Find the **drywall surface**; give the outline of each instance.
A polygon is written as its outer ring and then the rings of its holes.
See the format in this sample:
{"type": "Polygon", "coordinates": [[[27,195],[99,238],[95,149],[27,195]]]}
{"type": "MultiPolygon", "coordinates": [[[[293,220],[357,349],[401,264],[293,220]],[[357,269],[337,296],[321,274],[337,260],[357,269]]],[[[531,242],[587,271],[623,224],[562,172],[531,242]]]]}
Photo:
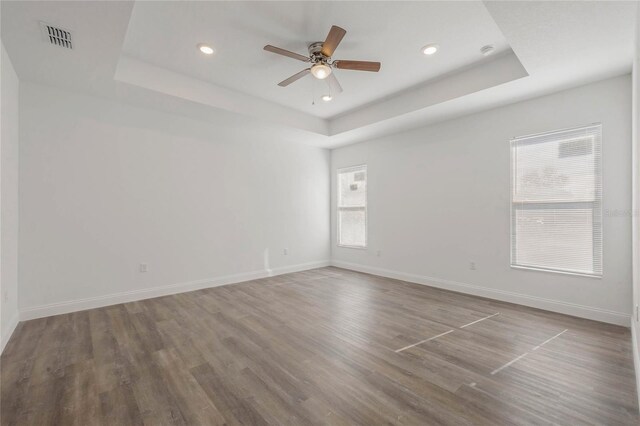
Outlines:
{"type": "Polygon", "coordinates": [[[640,337],[638,333],[640,329],[640,211],[640,4],[637,5],[635,53],[632,76],[632,95],[633,99],[632,118],[632,135],[633,141],[632,170],[633,174],[632,189],[633,206],[632,225],[632,235],[633,253],[632,257],[633,273],[632,324],[633,348],[639,404],[640,404],[640,337]]]}
{"type": "Polygon", "coordinates": [[[212,285],[326,264],[329,258],[329,183],[330,155],[328,150],[271,139],[241,118],[223,112],[218,119],[198,120],[24,82],[20,94],[21,131],[20,172],[20,309],[28,318],[159,294],[212,285]]]}
{"type": "Polygon", "coordinates": [[[17,286],[18,278],[18,174],[19,102],[19,81],[3,45],[2,44],[0,62],[0,96],[1,100],[0,113],[0,244],[0,350],[1,352],[18,322],[18,290],[17,286]]]}
{"type": "Polygon", "coordinates": [[[622,324],[629,325],[632,275],[631,256],[631,77],[627,75],[403,133],[339,149],[332,150],[332,260],[335,265],[438,286],[622,324]],[[517,136],[585,125],[599,121],[603,125],[604,273],[603,279],[510,268],[510,139],[517,136]],[[368,170],[368,248],[364,250],[336,247],[336,211],[335,181],[336,169],[366,163],[368,170]]]}

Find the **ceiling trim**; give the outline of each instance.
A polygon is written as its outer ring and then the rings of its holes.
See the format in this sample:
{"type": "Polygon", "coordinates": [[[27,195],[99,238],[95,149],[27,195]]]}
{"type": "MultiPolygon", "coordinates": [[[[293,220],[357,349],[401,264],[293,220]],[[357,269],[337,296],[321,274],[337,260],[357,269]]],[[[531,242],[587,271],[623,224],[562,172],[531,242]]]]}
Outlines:
{"type": "Polygon", "coordinates": [[[510,51],[492,59],[443,76],[361,108],[346,113],[331,119],[329,123],[331,136],[398,117],[410,113],[414,113],[438,104],[525,77],[529,75],[515,54],[510,51]]]}
{"type": "Polygon", "coordinates": [[[325,136],[329,134],[328,121],[259,98],[190,77],[123,55],[119,59],[114,78],[119,81],[206,105],[300,129],[325,136]]]}
{"type": "Polygon", "coordinates": [[[387,126],[404,115],[428,111],[430,107],[483,90],[528,76],[527,72],[513,52],[509,52],[502,55],[444,76],[369,105],[327,120],[323,119],[249,95],[177,73],[124,55],[120,57],[114,76],[115,81],[122,82],[216,108],[257,118],[323,136],[334,136],[375,125],[384,122],[387,126]]]}

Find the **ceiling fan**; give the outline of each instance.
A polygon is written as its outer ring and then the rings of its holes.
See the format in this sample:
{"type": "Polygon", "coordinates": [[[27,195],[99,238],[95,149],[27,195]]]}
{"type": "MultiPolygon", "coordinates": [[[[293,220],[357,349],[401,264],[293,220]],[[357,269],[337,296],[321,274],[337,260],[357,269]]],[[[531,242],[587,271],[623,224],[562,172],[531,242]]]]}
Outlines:
{"type": "Polygon", "coordinates": [[[305,69],[278,83],[279,86],[285,87],[305,76],[309,74],[313,75],[317,79],[326,81],[332,94],[337,94],[343,91],[333,71],[332,73],[333,68],[350,70],[363,71],[378,72],[382,63],[377,62],[346,60],[332,60],[332,55],[347,32],[343,29],[334,25],[331,28],[324,42],[315,42],[308,46],[309,57],[270,45],[265,45],[264,50],[312,64],[310,67],[305,69]]]}

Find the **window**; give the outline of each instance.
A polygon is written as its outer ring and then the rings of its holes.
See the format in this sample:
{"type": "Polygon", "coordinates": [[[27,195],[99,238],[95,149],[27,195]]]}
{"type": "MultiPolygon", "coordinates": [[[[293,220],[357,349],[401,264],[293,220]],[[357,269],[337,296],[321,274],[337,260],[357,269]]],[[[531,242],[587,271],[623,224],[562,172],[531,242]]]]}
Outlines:
{"type": "Polygon", "coordinates": [[[511,140],[511,266],[598,276],[602,276],[602,200],[601,167],[601,124],[579,128],[517,138],[511,140]]]}
{"type": "Polygon", "coordinates": [[[367,190],[366,186],[367,180],[367,170],[365,165],[338,170],[337,178],[338,182],[338,245],[347,247],[362,248],[366,247],[367,232],[366,231],[366,219],[367,215],[366,206],[367,202],[366,197],[367,190]]]}

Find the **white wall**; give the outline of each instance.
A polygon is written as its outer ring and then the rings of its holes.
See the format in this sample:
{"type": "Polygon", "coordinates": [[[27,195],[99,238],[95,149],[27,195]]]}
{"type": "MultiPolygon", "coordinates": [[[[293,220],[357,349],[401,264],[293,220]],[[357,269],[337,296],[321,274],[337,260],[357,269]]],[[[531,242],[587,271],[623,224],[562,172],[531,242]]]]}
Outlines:
{"type": "Polygon", "coordinates": [[[632,231],[633,249],[633,294],[632,305],[633,315],[632,330],[634,350],[634,359],[636,371],[636,378],[638,389],[638,397],[640,405],[640,312],[638,306],[640,306],[640,3],[637,7],[636,30],[636,49],[635,51],[632,78],[633,82],[633,115],[632,119],[633,123],[633,154],[632,158],[633,164],[633,227],[632,231]]]}
{"type": "Polygon", "coordinates": [[[18,291],[17,287],[18,271],[18,150],[19,121],[18,123],[19,85],[17,76],[3,45],[2,44],[0,62],[0,96],[1,100],[0,113],[0,334],[0,352],[4,347],[17,324],[18,316],[18,291]]]}
{"type": "Polygon", "coordinates": [[[227,112],[207,122],[23,82],[20,95],[20,284],[19,303],[23,319],[123,301],[263,276],[270,270],[277,273],[324,264],[329,260],[329,183],[330,155],[327,150],[272,139],[227,112]],[[149,265],[146,273],[139,272],[141,262],[149,265]]]}
{"type": "Polygon", "coordinates": [[[361,250],[336,247],[335,190],[332,199],[332,260],[337,265],[511,301],[622,324],[629,324],[631,289],[631,119],[631,80],[628,75],[551,95],[495,109],[412,131],[332,151],[332,186],[335,187],[335,173],[337,168],[366,163],[368,167],[368,250],[361,250]],[[603,126],[604,209],[618,212],[604,217],[604,277],[600,279],[510,268],[510,186],[509,141],[511,137],[589,124],[600,121],[603,126]],[[476,262],[477,270],[470,270],[469,262],[476,262]]]}

